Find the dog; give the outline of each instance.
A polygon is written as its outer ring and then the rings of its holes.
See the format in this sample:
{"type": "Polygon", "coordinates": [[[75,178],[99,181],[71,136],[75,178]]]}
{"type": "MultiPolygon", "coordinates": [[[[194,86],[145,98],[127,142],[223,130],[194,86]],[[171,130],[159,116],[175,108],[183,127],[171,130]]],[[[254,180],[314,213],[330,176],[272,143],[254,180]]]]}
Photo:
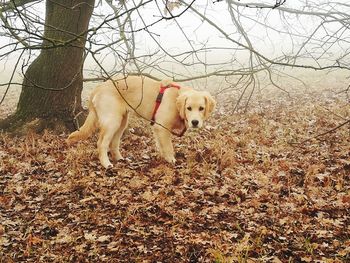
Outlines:
{"type": "Polygon", "coordinates": [[[113,166],[108,157],[108,150],[110,151],[112,159],[116,161],[123,159],[119,149],[121,137],[128,124],[128,119],[130,112],[144,119],[150,120],[153,128],[153,132],[156,144],[161,156],[169,163],[175,163],[175,156],[170,134],[182,135],[172,132],[176,129],[181,129],[183,134],[188,128],[197,129],[203,127],[203,122],[207,119],[214,109],[216,102],[208,91],[198,91],[188,87],[182,87],[175,83],[168,81],[160,82],[145,76],[128,76],[126,77],[114,78],[99,85],[92,91],[89,101],[89,112],[84,124],[79,130],[71,133],[66,142],[70,145],[80,140],[88,138],[98,127],[100,131],[97,144],[99,159],[103,167],[110,168],[113,166]]]}

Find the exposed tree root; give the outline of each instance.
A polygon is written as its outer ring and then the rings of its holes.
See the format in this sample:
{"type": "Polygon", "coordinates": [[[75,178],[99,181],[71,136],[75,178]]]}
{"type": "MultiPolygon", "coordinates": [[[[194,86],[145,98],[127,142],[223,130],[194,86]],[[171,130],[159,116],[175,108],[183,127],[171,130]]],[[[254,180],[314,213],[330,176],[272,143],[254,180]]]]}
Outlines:
{"type": "Polygon", "coordinates": [[[73,116],[62,116],[38,117],[24,118],[18,114],[14,114],[10,116],[3,120],[0,120],[0,130],[16,136],[21,136],[25,135],[29,133],[41,133],[47,130],[52,130],[55,134],[68,133],[75,130],[82,125],[86,117],[86,113],[85,113],[81,114],[76,118],[73,116]]]}

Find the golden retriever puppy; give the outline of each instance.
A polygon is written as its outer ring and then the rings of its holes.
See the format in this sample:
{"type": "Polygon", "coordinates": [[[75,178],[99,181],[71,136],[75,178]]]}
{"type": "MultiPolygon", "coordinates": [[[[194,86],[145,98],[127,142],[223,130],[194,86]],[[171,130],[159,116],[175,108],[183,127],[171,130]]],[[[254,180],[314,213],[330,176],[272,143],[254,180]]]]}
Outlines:
{"type": "Polygon", "coordinates": [[[108,157],[108,151],[110,151],[112,159],[116,161],[123,158],[119,150],[120,140],[122,135],[128,124],[128,117],[131,112],[138,116],[148,120],[152,120],[154,137],[161,156],[167,161],[171,163],[175,163],[174,151],[171,139],[171,133],[175,134],[172,129],[181,129],[184,131],[188,128],[196,129],[203,126],[203,121],[207,119],[214,108],[215,102],[211,95],[206,91],[198,91],[169,82],[165,85],[160,82],[144,76],[129,76],[122,79],[109,80],[101,84],[94,89],[89,100],[89,113],[85,122],[79,130],[72,133],[67,139],[68,145],[89,137],[95,129],[99,128],[100,132],[97,146],[100,161],[103,167],[108,168],[113,167],[108,157]]]}

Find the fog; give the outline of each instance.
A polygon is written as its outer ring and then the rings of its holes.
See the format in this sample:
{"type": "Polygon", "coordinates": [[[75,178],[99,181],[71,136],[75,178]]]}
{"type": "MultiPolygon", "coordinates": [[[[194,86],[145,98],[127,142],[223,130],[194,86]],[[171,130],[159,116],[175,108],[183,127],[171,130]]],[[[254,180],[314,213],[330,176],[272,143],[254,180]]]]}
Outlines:
{"type": "MultiPolygon", "coordinates": [[[[160,18],[170,16],[162,1],[151,1],[130,14],[120,17],[120,21],[124,26],[124,31],[120,31],[117,21],[112,21],[104,26],[87,46],[88,50],[95,50],[121,38],[123,32],[127,41],[121,41],[115,45],[98,52],[98,60],[103,69],[95,61],[89,53],[84,63],[84,77],[89,78],[119,72],[123,67],[125,72],[142,72],[151,74],[159,78],[173,78],[177,80],[190,79],[187,83],[198,88],[219,90],[235,83],[242,75],[254,72],[261,85],[272,86],[268,76],[271,72],[274,82],[286,88],[303,88],[335,85],[341,88],[347,86],[349,42],[350,33],[346,28],[349,18],[350,8],[345,0],[335,1],[308,1],[296,0],[286,2],[278,8],[264,8],[275,4],[275,1],[261,1],[255,4],[248,1],[197,1],[189,8],[184,4],[171,8],[171,12],[175,19],[164,19],[158,22],[160,18]],[[330,71],[318,71],[314,68],[330,67],[330,71]],[[263,58],[279,63],[272,64],[263,58]],[[219,72],[225,72],[225,74],[215,74],[219,72]]],[[[0,82],[5,84],[9,81],[20,52],[20,50],[3,57],[0,63],[0,82]]],[[[89,27],[95,27],[114,14],[112,8],[104,2],[99,2],[95,8],[89,27]]],[[[12,83],[20,83],[22,79],[21,64],[33,62],[39,51],[25,52],[18,66],[12,83]]],[[[2,55],[13,47],[3,48],[7,44],[17,42],[8,36],[8,31],[2,27],[0,42],[2,55]]],[[[45,10],[43,1],[28,8],[39,22],[43,20],[45,10]]],[[[122,12],[124,8],[132,8],[137,4],[133,1],[127,1],[125,6],[117,6],[122,12]]],[[[23,22],[11,20],[14,27],[23,28],[23,22]]],[[[11,91],[18,91],[18,85],[12,84],[11,91]]],[[[86,82],[86,86],[93,87],[94,83],[86,82]]],[[[37,30],[42,31],[42,25],[37,24],[37,30]]],[[[2,86],[2,95],[6,86],[2,86]]]]}

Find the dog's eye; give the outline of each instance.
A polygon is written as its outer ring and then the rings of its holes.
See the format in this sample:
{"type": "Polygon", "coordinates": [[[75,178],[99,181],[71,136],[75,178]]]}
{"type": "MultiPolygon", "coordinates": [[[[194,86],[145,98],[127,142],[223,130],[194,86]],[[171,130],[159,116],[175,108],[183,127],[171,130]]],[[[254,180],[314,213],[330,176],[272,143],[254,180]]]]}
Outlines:
{"type": "Polygon", "coordinates": [[[191,107],[187,107],[187,110],[191,111],[193,109],[191,107]]]}
{"type": "Polygon", "coordinates": [[[199,111],[203,111],[204,109],[204,107],[200,106],[199,109],[199,111]]]}

